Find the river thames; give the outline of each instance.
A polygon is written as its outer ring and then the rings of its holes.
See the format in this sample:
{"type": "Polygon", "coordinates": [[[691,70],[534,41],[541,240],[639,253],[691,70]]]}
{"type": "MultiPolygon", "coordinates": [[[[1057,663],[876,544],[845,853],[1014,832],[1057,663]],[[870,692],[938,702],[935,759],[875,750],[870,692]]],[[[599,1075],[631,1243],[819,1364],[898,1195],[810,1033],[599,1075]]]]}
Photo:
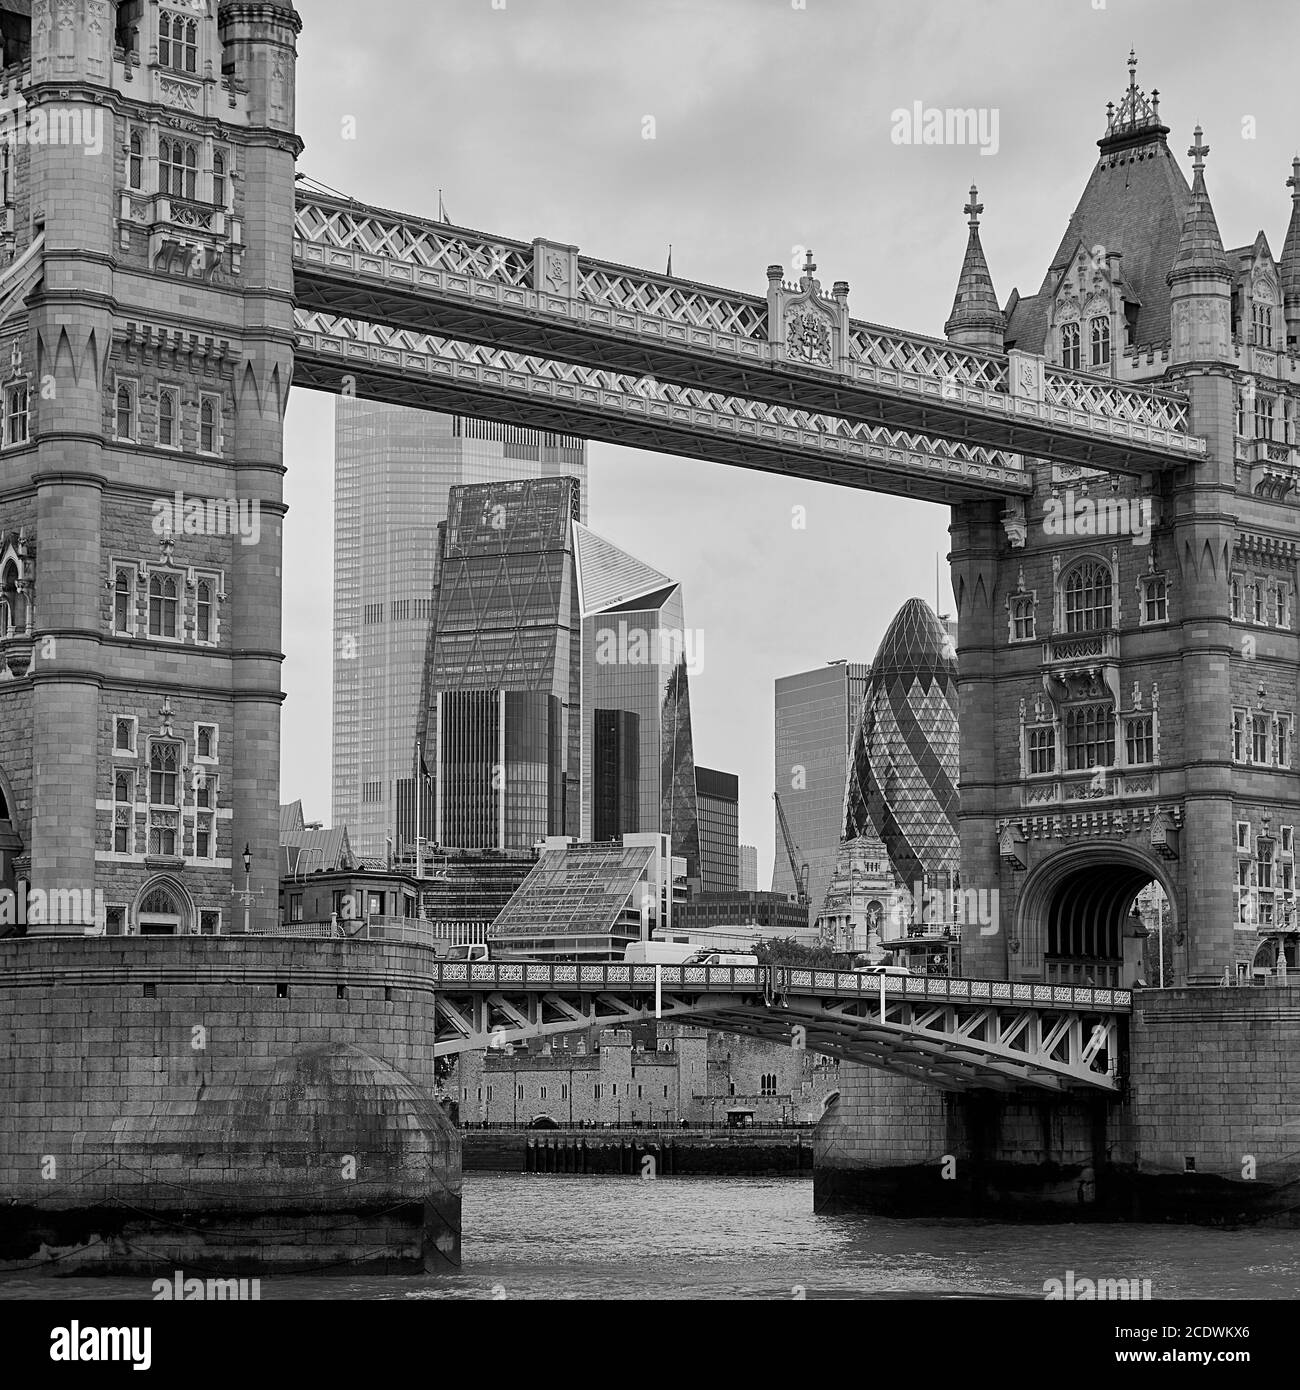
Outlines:
{"type": "MultiPolygon", "coordinates": [[[[1300,1292],[1300,1246],[1294,1231],[1143,1225],[1016,1225],[982,1221],[892,1220],[861,1214],[815,1215],[810,1178],[669,1177],[649,1182],[623,1176],[563,1176],[471,1172],[464,1177],[463,1269],[459,1274],[433,1277],[262,1277],[262,1300],[674,1299],[1043,1298],[1046,1280],[1109,1278],[1150,1280],[1152,1299],[1295,1299],[1300,1292]]],[[[27,1280],[13,1275],[0,1281],[0,1299],[152,1298],[151,1280],[139,1278],[27,1280]]]]}

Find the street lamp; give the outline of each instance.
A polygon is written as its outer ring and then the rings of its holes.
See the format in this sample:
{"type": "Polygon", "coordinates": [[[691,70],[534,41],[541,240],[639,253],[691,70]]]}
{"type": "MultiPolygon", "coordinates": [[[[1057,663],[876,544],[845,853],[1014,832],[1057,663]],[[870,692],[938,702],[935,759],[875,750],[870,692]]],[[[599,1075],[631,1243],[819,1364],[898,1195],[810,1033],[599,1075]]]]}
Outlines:
{"type": "Polygon", "coordinates": [[[231,889],[231,896],[241,902],[244,908],[244,934],[250,934],[250,909],[253,901],[264,894],[264,890],[251,890],[250,883],[252,856],[250,846],[247,842],[242,857],[245,870],[245,886],[243,890],[231,889]]]}

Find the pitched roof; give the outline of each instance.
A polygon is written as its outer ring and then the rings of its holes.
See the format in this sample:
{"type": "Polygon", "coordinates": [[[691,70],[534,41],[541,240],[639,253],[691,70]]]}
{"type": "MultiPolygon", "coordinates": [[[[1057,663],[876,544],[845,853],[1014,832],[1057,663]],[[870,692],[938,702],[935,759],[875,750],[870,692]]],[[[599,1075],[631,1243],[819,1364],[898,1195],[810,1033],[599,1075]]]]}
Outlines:
{"type": "Polygon", "coordinates": [[[1136,60],[1130,55],[1130,88],[1118,108],[1112,107],[1107,133],[1098,143],[1101,153],[1036,295],[1020,299],[1011,308],[1006,334],[1007,344],[1038,353],[1045,350],[1050,303],[1059,278],[1071,262],[1078,245],[1120,252],[1123,280],[1136,293],[1139,303],[1134,340],[1138,346],[1160,346],[1170,342],[1170,295],[1165,278],[1175,261],[1191,194],[1187,181],[1165,139],[1168,128],[1159,123],[1155,92],[1149,100],[1136,87],[1136,60]]]}
{"type": "Polygon", "coordinates": [[[280,804],[280,822],[279,826],[281,837],[286,833],[305,829],[305,822],[301,799],[287,804],[280,804]]]}
{"type": "Polygon", "coordinates": [[[281,876],[298,876],[324,870],[351,870],[358,867],[358,862],[351,850],[346,828],[282,832],[280,839],[281,876]]]}

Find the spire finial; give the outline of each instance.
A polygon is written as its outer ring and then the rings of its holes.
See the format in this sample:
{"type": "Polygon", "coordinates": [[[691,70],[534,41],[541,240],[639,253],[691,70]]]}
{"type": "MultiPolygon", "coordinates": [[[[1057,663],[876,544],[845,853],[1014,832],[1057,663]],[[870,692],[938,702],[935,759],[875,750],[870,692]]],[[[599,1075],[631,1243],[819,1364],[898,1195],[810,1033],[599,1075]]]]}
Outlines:
{"type": "Polygon", "coordinates": [[[1128,60],[1128,66],[1130,75],[1129,84],[1130,91],[1136,91],[1137,86],[1136,79],[1137,60],[1135,53],[1135,49],[1131,48],[1128,60]]]}
{"type": "Polygon", "coordinates": [[[1194,145],[1188,149],[1188,153],[1193,159],[1193,166],[1196,173],[1203,173],[1205,161],[1204,157],[1209,153],[1209,146],[1202,143],[1203,131],[1199,123],[1194,130],[1194,145]]]}
{"type": "Polygon", "coordinates": [[[977,187],[974,183],[971,185],[969,202],[964,206],[963,211],[968,215],[969,225],[973,232],[979,225],[979,215],[984,211],[984,205],[978,201],[978,194],[977,187]]]}
{"type": "Polygon", "coordinates": [[[1300,202],[1300,153],[1293,158],[1292,169],[1292,176],[1286,181],[1288,186],[1293,190],[1292,196],[1294,202],[1300,202]]]}
{"type": "Polygon", "coordinates": [[[810,248],[806,250],[805,263],[803,268],[805,273],[810,276],[816,271],[817,267],[810,248]]]}

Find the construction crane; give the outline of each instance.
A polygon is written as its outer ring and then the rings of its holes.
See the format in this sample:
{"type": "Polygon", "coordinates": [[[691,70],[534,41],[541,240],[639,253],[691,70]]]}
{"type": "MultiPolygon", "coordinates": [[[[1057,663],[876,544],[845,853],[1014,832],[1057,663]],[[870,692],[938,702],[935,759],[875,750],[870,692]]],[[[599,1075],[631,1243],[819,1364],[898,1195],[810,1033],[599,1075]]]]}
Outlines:
{"type": "Polygon", "coordinates": [[[776,804],[777,815],[797,890],[797,900],[800,906],[807,907],[809,903],[809,880],[810,868],[807,862],[801,862],[800,853],[791,833],[778,793],[774,791],[773,798],[776,804]]]}

